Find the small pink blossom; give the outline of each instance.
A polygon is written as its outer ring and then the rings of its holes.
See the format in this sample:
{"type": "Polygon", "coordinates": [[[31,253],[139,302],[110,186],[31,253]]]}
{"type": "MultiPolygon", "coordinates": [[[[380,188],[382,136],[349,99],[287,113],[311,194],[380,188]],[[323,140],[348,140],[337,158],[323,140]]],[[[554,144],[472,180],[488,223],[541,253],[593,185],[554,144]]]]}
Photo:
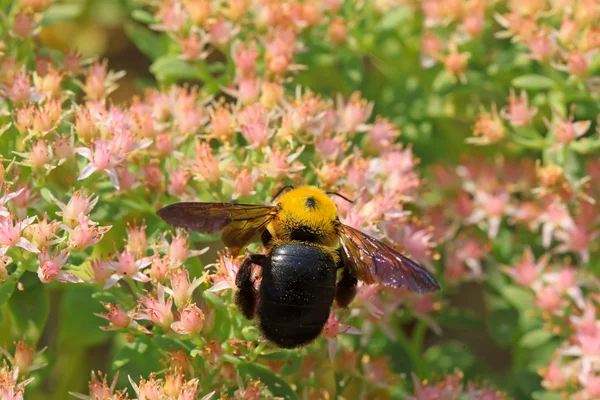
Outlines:
{"type": "Polygon", "coordinates": [[[151,264],[151,260],[145,256],[136,260],[136,256],[128,250],[124,250],[123,252],[117,252],[117,261],[111,263],[110,268],[115,271],[105,282],[104,289],[108,289],[115,285],[120,279],[129,278],[141,282],[147,282],[151,279],[146,275],[142,273],[142,270],[151,264]]]}
{"type": "Polygon", "coordinates": [[[555,315],[561,315],[564,309],[568,304],[566,300],[562,297],[558,289],[551,286],[544,286],[536,290],[536,295],[535,304],[543,311],[545,311],[555,315]]]}
{"type": "Polygon", "coordinates": [[[513,267],[506,267],[505,271],[514,279],[517,284],[531,289],[535,283],[540,279],[544,270],[547,266],[549,261],[547,255],[541,256],[537,262],[535,259],[532,250],[528,247],[523,254],[517,264],[513,267]]]}
{"type": "Polygon", "coordinates": [[[548,367],[544,369],[542,375],[543,377],[542,386],[549,390],[556,391],[562,390],[566,387],[568,380],[568,376],[565,372],[563,368],[556,362],[551,362],[548,367]]]}
{"type": "Polygon", "coordinates": [[[102,227],[96,222],[92,221],[88,216],[80,215],[76,226],[72,228],[64,224],[60,226],[69,233],[69,247],[74,250],[84,250],[100,241],[106,232],[111,229],[111,226],[102,227]]]}
{"type": "Polygon", "coordinates": [[[110,325],[101,327],[101,329],[105,331],[126,329],[132,326],[135,321],[131,318],[130,314],[126,312],[115,304],[107,303],[102,303],[103,306],[108,312],[97,314],[96,315],[109,321],[110,325]]]}
{"type": "Polygon", "coordinates": [[[366,124],[372,113],[374,104],[361,98],[359,92],[354,92],[346,103],[342,98],[338,96],[337,103],[337,107],[339,118],[339,131],[352,134],[356,132],[361,132],[366,131],[370,128],[366,124]]]}
{"type": "Polygon", "coordinates": [[[529,108],[527,92],[522,91],[520,97],[516,96],[512,88],[509,99],[509,105],[500,111],[500,115],[505,119],[514,127],[524,127],[530,125],[532,119],[537,113],[537,108],[529,108]]]}
{"type": "Polygon", "coordinates": [[[289,177],[307,168],[300,162],[296,161],[303,151],[306,146],[300,146],[293,154],[289,148],[283,149],[276,145],[272,147],[267,146],[263,150],[265,154],[264,163],[259,166],[261,173],[276,180],[286,177],[289,177]]]}
{"type": "Polygon", "coordinates": [[[194,304],[188,304],[180,313],[180,320],[175,322],[171,324],[171,328],[176,332],[182,335],[191,335],[198,334],[202,330],[204,322],[205,317],[202,311],[194,304]]]}
{"type": "Polygon", "coordinates": [[[34,221],[36,217],[30,217],[24,220],[18,220],[10,214],[6,217],[0,220],[0,251],[5,251],[11,248],[18,247],[31,253],[39,253],[39,250],[27,239],[22,236],[22,231],[34,221]]]}
{"type": "Polygon", "coordinates": [[[219,259],[217,263],[206,267],[216,267],[216,271],[211,276],[213,286],[207,290],[210,292],[218,292],[227,289],[232,289],[237,290],[237,287],[235,283],[236,277],[242,262],[241,258],[232,256],[228,251],[223,252],[219,252],[219,259]]]}
{"type": "Polygon", "coordinates": [[[51,197],[61,210],[55,214],[63,217],[63,221],[68,224],[78,221],[80,215],[88,215],[96,205],[99,199],[97,195],[94,199],[94,196],[85,197],[82,188],[81,190],[74,192],[68,203],[64,204],[53,196],[51,197]]]}
{"type": "Polygon", "coordinates": [[[183,269],[178,269],[171,272],[169,276],[171,288],[165,288],[165,291],[170,294],[174,301],[176,306],[180,308],[191,299],[195,290],[199,286],[205,281],[204,276],[196,278],[190,282],[188,270],[183,269]]]}
{"type": "Polygon", "coordinates": [[[81,279],[63,270],[63,268],[68,258],[69,254],[66,250],[59,252],[57,248],[53,256],[47,251],[40,252],[38,256],[40,265],[38,268],[37,273],[39,278],[42,283],[48,283],[54,281],[64,283],[69,282],[73,283],[84,282],[81,279]]]}
{"type": "Polygon", "coordinates": [[[355,328],[350,325],[341,323],[343,318],[338,318],[337,314],[334,309],[330,315],[328,320],[325,324],[322,333],[323,337],[327,338],[328,342],[328,349],[329,357],[332,362],[334,361],[337,350],[338,344],[338,340],[337,336],[341,334],[350,334],[359,335],[362,333],[359,329],[355,328]]]}
{"type": "Polygon", "coordinates": [[[78,177],[78,180],[83,180],[89,177],[96,171],[104,171],[108,175],[113,186],[119,191],[119,180],[115,168],[119,162],[115,150],[112,146],[111,142],[101,140],[94,143],[91,148],[81,147],[75,149],[77,153],[90,161],[90,163],[83,169],[78,177]]]}
{"type": "Polygon", "coordinates": [[[152,321],[164,329],[170,330],[170,326],[173,322],[174,319],[172,311],[173,300],[169,295],[165,300],[165,288],[162,284],[157,284],[156,299],[149,293],[147,292],[145,296],[140,299],[140,310],[135,314],[134,318],[152,321]]]}

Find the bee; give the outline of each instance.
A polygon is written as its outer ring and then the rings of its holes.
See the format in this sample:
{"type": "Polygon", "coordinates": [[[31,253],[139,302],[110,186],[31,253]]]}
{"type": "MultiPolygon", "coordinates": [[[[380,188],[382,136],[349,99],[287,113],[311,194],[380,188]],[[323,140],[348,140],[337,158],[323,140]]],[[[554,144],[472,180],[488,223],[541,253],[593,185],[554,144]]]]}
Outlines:
{"type": "Polygon", "coordinates": [[[235,279],[237,288],[235,302],[245,317],[251,320],[256,317],[258,328],[266,339],[282,348],[300,347],[314,341],[320,334],[329,317],[333,300],[342,308],[347,307],[356,295],[358,279],[367,284],[380,284],[396,288],[405,287],[410,291],[421,293],[433,292],[440,289],[440,285],[432,275],[416,263],[380,241],[340,221],[336,206],[327,193],[316,187],[304,186],[285,192],[274,205],[257,205],[226,203],[185,202],[173,204],[160,209],[157,214],[170,225],[208,234],[221,234],[222,243],[236,255],[248,244],[259,239],[266,250],[265,254],[250,254],[241,265],[235,279]],[[262,277],[259,288],[255,289],[252,272],[253,264],[262,268],[262,277]]]}

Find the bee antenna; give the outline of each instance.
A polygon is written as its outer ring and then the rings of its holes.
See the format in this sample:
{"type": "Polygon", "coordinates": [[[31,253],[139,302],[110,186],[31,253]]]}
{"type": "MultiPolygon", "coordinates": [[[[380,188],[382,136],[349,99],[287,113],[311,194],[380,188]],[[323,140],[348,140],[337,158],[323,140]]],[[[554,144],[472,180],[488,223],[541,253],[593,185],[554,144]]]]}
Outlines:
{"type": "Polygon", "coordinates": [[[341,198],[342,198],[352,204],[354,204],[354,201],[351,200],[344,196],[339,193],[335,192],[326,192],[326,194],[335,195],[341,198]]]}
{"type": "Polygon", "coordinates": [[[288,189],[292,189],[294,188],[293,185],[286,185],[278,191],[276,195],[274,196],[273,201],[274,202],[284,191],[288,189]]]}

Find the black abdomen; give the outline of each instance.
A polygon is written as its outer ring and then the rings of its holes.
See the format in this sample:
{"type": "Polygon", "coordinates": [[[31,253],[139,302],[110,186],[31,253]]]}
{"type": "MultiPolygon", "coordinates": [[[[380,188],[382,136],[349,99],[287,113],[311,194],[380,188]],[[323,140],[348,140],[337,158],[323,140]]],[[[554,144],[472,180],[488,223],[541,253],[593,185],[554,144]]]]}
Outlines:
{"type": "Polygon", "coordinates": [[[285,244],[274,247],[270,255],[270,262],[264,267],[260,291],[260,301],[258,307],[259,327],[267,339],[284,348],[291,348],[301,346],[311,342],[318,337],[328,318],[335,293],[336,279],[336,270],[333,258],[318,247],[314,246],[291,244],[285,244]]]}

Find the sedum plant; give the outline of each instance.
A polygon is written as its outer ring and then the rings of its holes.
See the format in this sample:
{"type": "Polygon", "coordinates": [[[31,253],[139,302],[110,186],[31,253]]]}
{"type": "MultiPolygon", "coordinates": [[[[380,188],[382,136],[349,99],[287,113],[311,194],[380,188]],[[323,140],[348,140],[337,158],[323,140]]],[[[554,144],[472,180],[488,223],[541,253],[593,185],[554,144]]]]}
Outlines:
{"type": "Polygon", "coordinates": [[[272,398],[295,399],[592,399],[600,396],[598,304],[600,300],[599,198],[600,32],[600,6],[596,0],[394,0],[254,1],[170,0],[164,1],[64,2],[48,0],[1,1],[0,38],[0,388],[1,399],[181,399],[272,398]],[[420,297],[404,290],[362,285],[349,309],[333,309],[320,339],[302,349],[282,350],[265,341],[234,305],[235,276],[245,255],[233,257],[215,237],[171,229],[154,214],[162,206],[183,200],[269,204],[280,187],[288,185],[318,185],[355,201],[334,198],[343,222],[388,242],[431,271],[443,285],[440,292],[420,297]],[[137,93],[118,100],[119,86],[145,71],[113,69],[113,60],[84,55],[68,42],[86,43],[75,34],[61,47],[48,38],[77,21],[83,27],[96,26],[101,16],[109,14],[146,59],[151,78],[136,79],[137,93]]]}

